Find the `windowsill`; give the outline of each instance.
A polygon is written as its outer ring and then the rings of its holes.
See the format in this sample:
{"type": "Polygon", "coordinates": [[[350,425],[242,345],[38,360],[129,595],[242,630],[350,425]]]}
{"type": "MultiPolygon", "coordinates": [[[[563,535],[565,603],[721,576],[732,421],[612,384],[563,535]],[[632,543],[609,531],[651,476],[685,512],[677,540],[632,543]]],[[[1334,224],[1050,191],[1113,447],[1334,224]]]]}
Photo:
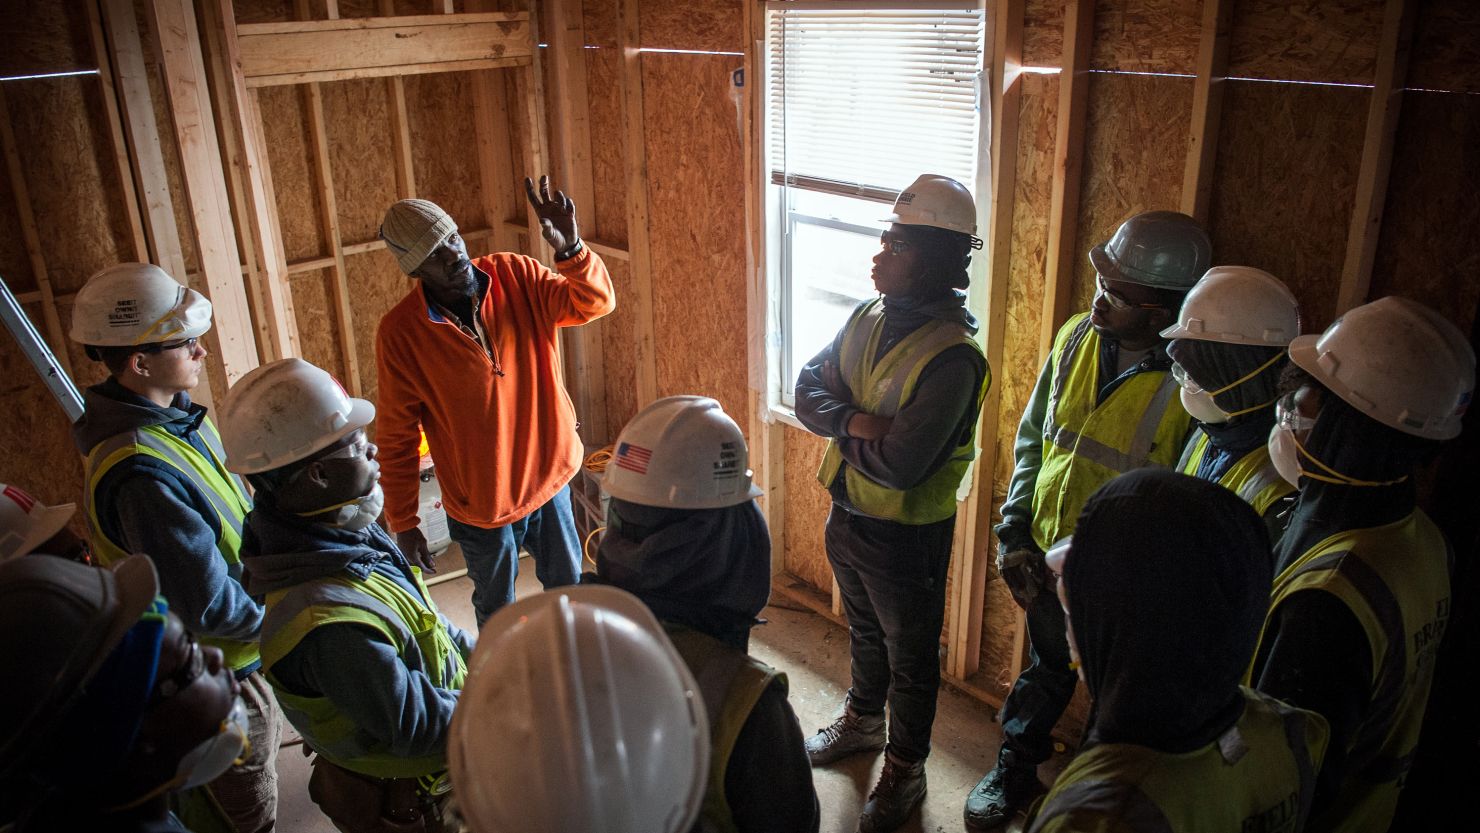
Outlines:
{"type": "Polygon", "coordinates": [[[806,427],[796,417],[794,409],[783,404],[778,403],[770,406],[769,411],[772,420],[776,421],[802,431],[810,433],[806,427]]]}

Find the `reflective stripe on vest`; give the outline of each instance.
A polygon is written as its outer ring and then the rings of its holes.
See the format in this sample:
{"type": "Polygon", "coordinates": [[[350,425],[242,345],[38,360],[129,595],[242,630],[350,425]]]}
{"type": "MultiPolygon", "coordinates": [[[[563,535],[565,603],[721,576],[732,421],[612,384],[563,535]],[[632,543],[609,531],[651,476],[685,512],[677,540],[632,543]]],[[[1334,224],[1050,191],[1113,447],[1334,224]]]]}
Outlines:
{"type": "Polygon", "coordinates": [[[711,745],[711,755],[706,790],[701,810],[702,830],[706,833],[737,833],[738,829],[725,796],[725,778],[728,762],[743,727],[758,700],[773,681],[779,680],[784,692],[787,684],[785,674],[705,634],[679,625],[665,624],[665,630],[696,680],[708,714],[711,745]]]}
{"type": "Polygon", "coordinates": [[[1304,825],[1314,793],[1318,763],[1323,757],[1329,733],[1324,719],[1312,712],[1298,709],[1243,687],[1245,709],[1239,720],[1215,742],[1189,753],[1165,753],[1133,744],[1104,744],[1088,747],[1066,767],[1028,829],[1035,832],[1099,829],[1097,822],[1113,821],[1114,829],[1151,833],[1182,831],[1258,831],[1262,833],[1298,833],[1304,825]]]}
{"type": "MultiPolygon", "coordinates": [[[[981,348],[958,323],[932,320],[906,336],[875,362],[884,326],[883,299],[876,299],[856,309],[845,326],[839,358],[839,372],[852,391],[858,407],[867,413],[892,417],[911,399],[919,378],[931,361],[947,350],[959,345],[969,345],[981,356],[981,348]]],[[[955,514],[958,489],[975,454],[975,425],[943,466],[923,482],[908,490],[892,490],[845,464],[836,440],[830,440],[816,477],[828,489],[843,468],[848,497],[856,509],[868,515],[910,525],[921,525],[944,520],[955,514]]],[[[978,410],[991,381],[989,368],[975,399],[978,410]]]]}
{"type": "Polygon", "coordinates": [[[435,687],[459,691],[466,677],[466,665],[442,622],[417,569],[412,568],[420,599],[390,579],[373,572],[363,581],[344,573],[269,593],[262,631],[262,652],[265,676],[272,685],[285,715],[313,749],[343,768],[380,778],[414,778],[438,773],[446,768],[445,753],[408,758],[391,753],[387,742],[362,731],[328,697],[298,695],[281,685],[271,670],[315,628],[334,624],[352,624],[366,627],[384,636],[410,670],[424,672],[435,687]]]}
{"type": "MultiPolygon", "coordinates": [[[[1246,454],[1226,470],[1216,481],[1252,506],[1259,515],[1263,516],[1267,509],[1277,501],[1295,491],[1295,487],[1279,475],[1272,462],[1267,445],[1260,445],[1246,454]]],[[[1179,472],[1196,477],[1210,444],[1210,438],[1204,430],[1197,428],[1176,467],[1179,472]]]]}
{"type": "Polygon", "coordinates": [[[1284,601],[1300,591],[1320,590],[1337,596],[1362,626],[1371,651],[1373,675],[1369,702],[1347,752],[1347,773],[1330,808],[1312,821],[1311,830],[1384,831],[1390,825],[1404,777],[1411,765],[1432,683],[1434,663],[1449,615],[1448,548],[1441,533],[1420,510],[1386,526],[1340,532],[1316,544],[1275,578],[1266,628],[1284,601]]]}
{"type": "Polygon", "coordinates": [[[1091,326],[1087,312],[1073,317],[1058,333],[1050,360],[1053,369],[1043,432],[1042,454],[1033,497],[1033,528],[1035,541],[1043,550],[1071,532],[1085,501],[1102,484],[1124,472],[1147,466],[1170,468],[1179,457],[1191,421],[1176,395],[1177,384],[1168,371],[1139,372],[1124,381],[1098,405],[1100,339],[1091,326]]]}
{"type": "MultiPolygon", "coordinates": [[[[203,419],[197,433],[211,454],[209,459],[187,441],[170,433],[160,426],[150,426],[116,435],[96,445],[87,455],[84,503],[91,535],[92,550],[103,566],[109,566],[133,554],[121,543],[110,538],[105,534],[96,501],[96,492],[104,477],[118,464],[134,456],[146,456],[164,463],[191,483],[206,499],[214,511],[217,531],[216,549],[228,566],[239,564],[242,530],[251,502],[239,477],[224,468],[225,452],[215,428],[209,419],[203,419]]],[[[247,668],[258,660],[257,642],[226,639],[199,634],[199,642],[222,649],[226,664],[233,669],[247,668]]]]}

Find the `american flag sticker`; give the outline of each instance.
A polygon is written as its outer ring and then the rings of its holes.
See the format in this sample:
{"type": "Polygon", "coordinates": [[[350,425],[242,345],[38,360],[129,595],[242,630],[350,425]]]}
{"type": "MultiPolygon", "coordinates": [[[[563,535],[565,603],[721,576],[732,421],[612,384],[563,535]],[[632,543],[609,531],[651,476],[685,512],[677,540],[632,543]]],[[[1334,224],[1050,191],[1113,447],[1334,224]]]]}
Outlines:
{"type": "Polygon", "coordinates": [[[10,499],[24,512],[28,514],[30,513],[35,504],[35,499],[31,497],[28,493],[14,486],[7,485],[3,490],[3,494],[10,499]]]}
{"type": "Polygon", "coordinates": [[[623,442],[618,446],[616,457],[617,466],[645,476],[653,452],[649,449],[623,442]]]}

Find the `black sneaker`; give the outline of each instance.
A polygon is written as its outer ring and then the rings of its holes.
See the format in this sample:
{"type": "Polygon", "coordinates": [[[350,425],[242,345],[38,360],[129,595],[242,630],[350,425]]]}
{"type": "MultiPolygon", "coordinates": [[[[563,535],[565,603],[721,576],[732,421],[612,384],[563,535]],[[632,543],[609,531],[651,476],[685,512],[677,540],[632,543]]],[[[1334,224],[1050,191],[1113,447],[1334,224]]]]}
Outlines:
{"type": "Polygon", "coordinates": [[[964,820],[968,829],[975,831],[990,830],[1006,824],[1018,812],[1026,808],[1043,789],[1036,773],[1036,766],[1011,763],[1002,756],[995,767],[985,775],[969,794],[964,810],[964,820]]]}
{"type": "Polygon", "coordinates": [[[860,816],[857,829],[858,833],[888,833],[900,827],[923,801],[926,791],[926,777],[924,761],[905,763],[896,760],[892,755],[886,754],[882,772],[868,799],[860,816]]]}
{"type": "Polygon", "coordinates": [[[823,728],[806,740],[805,745],[810,763],[815,766],[827,764],[856,753],[883,749],[886,741],[884,716],[880,715],[858,715],[845,706],[844,713],[831,724],[823,728]]]}

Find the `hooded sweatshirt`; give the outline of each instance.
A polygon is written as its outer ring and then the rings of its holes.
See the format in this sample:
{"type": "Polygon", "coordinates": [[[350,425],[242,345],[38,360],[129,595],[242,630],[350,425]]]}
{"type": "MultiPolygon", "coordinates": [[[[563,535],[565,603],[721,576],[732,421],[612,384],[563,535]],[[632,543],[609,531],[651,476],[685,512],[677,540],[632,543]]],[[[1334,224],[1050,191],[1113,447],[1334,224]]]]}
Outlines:
{"type": "MultiPolygon", "coordinates": [[[[940,469],[974,428],[978,410],[976,396],[989,372],[982,354],[966,345],[949,348],[933,359],[920,374],[912,399],[902,404],[886,437],[866,441],[846,435],[849,420],[861,410],[848,395],[842,396],[828,389],[823,379],[823,365],[839,366],[844,332],[840,331],[831,343],[808,362],[798,376],[795,391],[795,410],[798,420],[816,435],[836,439],[846,464],[891,489],[906,490],[918,486],[940,469]]],[[[965,307],[965,294],[952,288],[923,297],[884,296],[884,325],[875,360],[932,319],[959,323],[970,335],[978,331],[977,321],[965,307]]],[[[855,512],[846,494],[846,481],[842,468],[829,488],[832,499],[838,505],[855,512]]]]}
{"type": "MultiPolygon", "coordinates": [[[[190,631],[214,637],[252,641],[258,637],[263,611],[242,586],[241,564],[229,565],[215,546],[221,532],[216,513],[206,496],[177,470],[148,455],[134,455],[114,465],[98,484],[93,497],[103,533],[133,553],[147,554],[156,565],[162,593],[190,631]]],[[[156,425],[184,440],[209,460],[211,455],[198,433],[208,410],[192,402],[187,393],[178,394],[170,407],[161,407],[110,379],[84,392],[85,415],[73,427],[73,440],[84,457],[99,443],[125,432],[156,425]]],[[[259,666],[255,663],[236,672],[242,678],[259,666]]]]}
{"type": "MultiPolygon", "coordinates": [[[[269,671],[274,683],[302,696],[324,695],[363,731],[385,743],[395,753],[412,758],[443,752],[458,691],[435,687],[425,672],[410,669],[383,635],[353,624],[340,623],[316,627],[269,671]]],[[[262,595],[323,577],[344,573],[364,581],[373,570],[421,599],[410,565],[378,523],[356,532],[302,519],[277,508],[270,493],[263,492],[249,517],[242,545],[251,591],[262,595]]],[[[439,613],[439,618],[465,660],[471,655],[474,640],[439,613]]],[[[405,650],[418,650],[412,641],[405,650]]]]}

